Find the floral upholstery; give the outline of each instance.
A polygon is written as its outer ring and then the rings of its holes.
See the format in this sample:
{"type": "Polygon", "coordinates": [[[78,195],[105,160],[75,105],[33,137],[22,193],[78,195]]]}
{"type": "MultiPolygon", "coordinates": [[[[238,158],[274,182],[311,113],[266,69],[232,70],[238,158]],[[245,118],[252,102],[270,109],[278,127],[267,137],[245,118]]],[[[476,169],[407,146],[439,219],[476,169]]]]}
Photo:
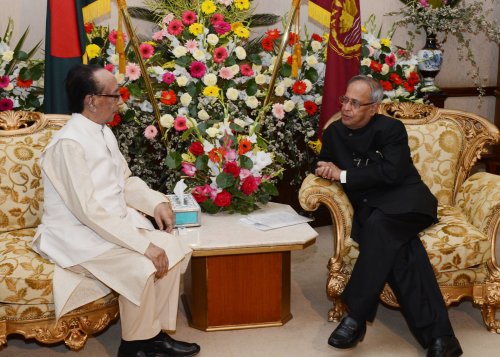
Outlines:
{"type": "Polygon", "coordinates": [[[7,342],[6,336],[12,333],[22,334],[27,338],[36,338],[39,342],[52,343],[64,340],[69,347],[76,350],[82,348],[86,341],[88,335],[101,331],[118,315],[117,296],[113,293],[62,316],[56,324],[52,287],[54,264],[40,256],[31,249],[31,243],[43,212],[43,191],[39,158],[55,132],[60,129],[69,117],[26,112],[0,112],[0,347],[7,342]]]}
{"type": "MultiPolygon", "coordinates": [[[[417,103],[389,103],[379,107],[379,112],[402,120],[408,133],[410,149],[414,163],[421,176],[438,200],[438,222],[420,233],[420,237],[427,252],[447,305],[468,297],[480,306],[484,321],[489,330],[500,333],[500,324],[495,315],[496,309],[500,308],[500,269],[493,254],[497,232],[500,225],[500,176],[480,172],[470,176],[472,167],[483,151],[484,147],[500,141],[500,134],[497,128],[485,119],[470,113],[441,109],[417,103]]],[[[357,243],[350,238],[353,209],[340,184],[310,175],[304,181],[299,192],[299,201],[304,209],[314,211],[322,204],[328,208],[332,216],[334,231],[334,254],[328,263],[329,273],[327,292],[335,303],[329,314],[331,320],[339,320],[346,309],[339,298],[349,278],[359,253],[357,243]]],[[[382,300],[392,306],[397,306],[397,301],[387,286],[381,296],[382,300]]]]}

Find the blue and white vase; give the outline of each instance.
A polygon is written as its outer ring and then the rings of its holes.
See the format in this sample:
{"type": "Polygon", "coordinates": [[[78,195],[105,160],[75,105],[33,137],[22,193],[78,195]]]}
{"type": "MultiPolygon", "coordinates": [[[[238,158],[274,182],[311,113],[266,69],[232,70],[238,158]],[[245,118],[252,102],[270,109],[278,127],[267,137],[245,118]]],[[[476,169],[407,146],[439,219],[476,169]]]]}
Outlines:
{"type": "Polygon", "coordinates": [[[437,43],[435,34],[427,34],[426,41],[424,48],[417,52],[417,56],[419,60],[418,68],[423,79],[423,85],[420,91],[425,92],[435,92],[441,90],[435,85],[434,80],[441,68],[443,57],[443,52],[439,48],[437,43]]]}

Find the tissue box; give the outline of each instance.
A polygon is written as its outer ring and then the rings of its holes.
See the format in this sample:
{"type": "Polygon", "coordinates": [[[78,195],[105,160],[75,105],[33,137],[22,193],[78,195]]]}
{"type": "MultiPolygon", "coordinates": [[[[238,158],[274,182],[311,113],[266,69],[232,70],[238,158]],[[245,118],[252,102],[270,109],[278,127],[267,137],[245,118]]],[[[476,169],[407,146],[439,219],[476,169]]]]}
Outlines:
{"type": "Polygon", "coordinates": [[[191,194],[184,194],[182,202],[177,195],[169,194],[167,196],[171,203],[175,216],[175,227],[192,227],[201,225],[201,209],[199,205],[191,194]]]}

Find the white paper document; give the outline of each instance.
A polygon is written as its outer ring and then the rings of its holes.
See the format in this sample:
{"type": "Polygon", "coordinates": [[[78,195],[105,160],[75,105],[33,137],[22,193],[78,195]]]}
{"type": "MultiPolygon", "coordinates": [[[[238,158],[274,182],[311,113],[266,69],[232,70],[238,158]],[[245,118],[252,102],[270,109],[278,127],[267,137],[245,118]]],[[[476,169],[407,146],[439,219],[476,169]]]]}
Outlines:
{"type": "Polygon", "coordinates": [[[299,214],[286,211],[275,211],[271,212],[255,212],[248,215],[244,218],[240,218],[240,222],[251,225],[260,230],[264,231],[293,225],[300,224],[312,221],[313,219],[299,215],[299,214]]]}

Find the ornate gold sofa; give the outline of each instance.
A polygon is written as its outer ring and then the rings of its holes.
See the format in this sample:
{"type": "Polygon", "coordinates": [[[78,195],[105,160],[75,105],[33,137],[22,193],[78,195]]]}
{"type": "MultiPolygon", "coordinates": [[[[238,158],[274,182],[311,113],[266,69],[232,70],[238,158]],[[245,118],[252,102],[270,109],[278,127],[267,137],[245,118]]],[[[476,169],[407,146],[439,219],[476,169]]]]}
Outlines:
{"type": "MultiPolygon", "coordinates": [[[[413,160],[424,181],[438,199],[439,222],[421,233],[421,239],[428,253],[447,306],[468,297],[481,308],[483,318],[488,330],[500,333],[500,321],[495,318],[496,309],[500,309],[500,269],[495,258],[495,241],[500,222],[500,176],[482,172],[470,176],[472,167],[485,150],[485,145],[496,143],[500,138],[499,130],[485,119],[470,113],[441,109],[423,104],[407,103],[389,103],[380,106],[379,112],[401,120],[406,126],[413,160]]],[[[333,223],[334,252],[328,263],[329,276],[327,283],[327,295],[333,299],[333,307],[329,312],[329,321],[338,321],[345,312],[340,296],[348,280],[358,254],[357,244],[350,237],[353,209],[340,184],[328,181],[312,174],[306,177],[299,192],[300,205],[307,211],[314,211],[322,204],[328,207],[333,223]]],[[[387,284],[381,296],[381,301],[397,308],[397,301],[387,284]]]]}
{"type": "Polygon", "coordinates": [[[56,343],[64,340],[67,346],[74,350],[78,350],[84,346],[88,336],[103,330],[118,316],[118,307],[117,296],[113,293],[64,315],[55,323],[52,284],[54,265],[40,256],[31,249],[31,241],[42,214],[43,204],[43,189],[41,179],[41,171],[38,161],[41,153],[55,132],[61,128],[68,119],[66,115],[45,115],[40,113],[7,111],[0,113],[0,350],[6,342],[9,334],[20,334],[27,338],[33,338],[43,343],[56,343]]]}

